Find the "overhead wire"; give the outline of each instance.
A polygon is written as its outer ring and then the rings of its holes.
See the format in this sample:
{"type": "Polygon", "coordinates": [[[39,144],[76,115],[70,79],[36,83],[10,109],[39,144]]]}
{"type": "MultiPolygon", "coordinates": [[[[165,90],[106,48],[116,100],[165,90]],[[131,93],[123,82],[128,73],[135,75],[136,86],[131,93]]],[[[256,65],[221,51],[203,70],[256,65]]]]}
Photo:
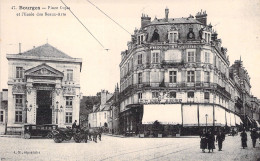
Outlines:
{"type": "Polygon", "coordinates": [[[71,7],[69,7],[61,0],[60,0],[65,6],[72,14],[78,21],[91,35],[101,46],[105,49],[105,48],[102,44],[90,31],[81,21],[72,11],[70,8],[71,7]]]}
{"type": "Polygon", "coordinates": [[[90,1],[88,0],[87,0],[89,3],[95,7],[106,16],[115,23],[121,28],[125,31],[131,35],[133,35],[128,31],[121,25],[113,19],[103,11],[98,7],[90,1]]]}

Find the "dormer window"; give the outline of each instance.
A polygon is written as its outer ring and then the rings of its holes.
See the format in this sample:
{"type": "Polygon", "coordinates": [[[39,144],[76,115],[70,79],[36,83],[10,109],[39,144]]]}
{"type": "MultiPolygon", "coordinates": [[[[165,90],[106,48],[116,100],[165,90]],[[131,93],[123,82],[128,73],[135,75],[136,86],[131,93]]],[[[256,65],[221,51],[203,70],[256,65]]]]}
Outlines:
{"type": "Polygon", "coordinates": [[[178,38],[178,31],[169,31],[168,34],[168,39],[170,43],[172,43],[177,42],[178,38]]]}
{"type": "Polygon", "coordinates": [[[155,42],[153,41],[159,42],[159,36],[158,29],[155,29],[153,34],[152,37],[151,42],[155,42]]]}
{"type": "Polygon", "coordinates": [[[143,34],[141,34],[137,36],[137,44],[140,45],[142,44],[145,39],[145,35],[143,34]]]}
{"type": "Polygon", "coordinates": [[[203,39],[208,43],[210,43],[211,39],[211,33],[206,31],[203,31],[202,36],[203,39]]]}

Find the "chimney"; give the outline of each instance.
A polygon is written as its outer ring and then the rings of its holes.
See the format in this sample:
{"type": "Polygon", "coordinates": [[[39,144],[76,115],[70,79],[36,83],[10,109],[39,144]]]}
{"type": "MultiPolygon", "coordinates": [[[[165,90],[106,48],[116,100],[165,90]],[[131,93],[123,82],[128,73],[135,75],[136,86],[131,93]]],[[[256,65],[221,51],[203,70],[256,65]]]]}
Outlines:
{"type": "Polygon", "coordinates": [[[19,43],[19,53],[21,53],[21,43],[19,43]]]}
{"type": "Polygon", "coordinates": [[[148,15],[142,14],[141,21],[141,28],[142,28],[146,26],[151,23],[151,17],[148,17],[148,15]]]}
{"type": "Polygon", "coordinates": [[[195,17],[196,17],[196,21],[197,20],[203,24],[205,27],[207,24],[207,14],[205,10],[203,13],[202,9],[200,13],[199,11],[195,17]]]}
{"type": "Polygon", "coordinates": [[[168,7],[166,7],[165,12],[165,19],[167,23],[168,21],[168,17],[169,11],[168,7]]]}

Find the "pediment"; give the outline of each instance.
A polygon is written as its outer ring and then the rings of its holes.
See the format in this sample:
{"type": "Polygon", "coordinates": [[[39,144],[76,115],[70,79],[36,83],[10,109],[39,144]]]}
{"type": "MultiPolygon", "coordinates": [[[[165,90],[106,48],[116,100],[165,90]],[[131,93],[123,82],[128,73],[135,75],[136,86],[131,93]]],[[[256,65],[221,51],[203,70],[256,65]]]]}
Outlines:
{"type": "Polygon", "coordinates": [[[32,68],[25,71],[25,76],[43,77],[61,77],[61,79],[64,75],[63,73],[52,67],[44,63],[45,64],[42,64],[38,66],[32,68]]]}

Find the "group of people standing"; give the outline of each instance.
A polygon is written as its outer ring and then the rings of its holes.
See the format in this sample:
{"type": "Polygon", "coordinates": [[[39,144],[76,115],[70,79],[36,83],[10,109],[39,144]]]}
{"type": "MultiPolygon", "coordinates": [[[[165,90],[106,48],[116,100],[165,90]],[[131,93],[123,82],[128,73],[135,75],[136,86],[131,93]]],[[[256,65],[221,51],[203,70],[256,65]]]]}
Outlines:
{"type": "MultiPolygon", "coordinates": [[[[218,150],[221,151],[222,151],[222,146],[223,142],[225,139],[225,134],[220,128],[216,135],[216,140],[215,137],[215,136],[211,129],[210,128],[207,132],[204,128],[200,136],[201,139],[200,144],[200,148],[201,148],[203,153],[205,153],[205,150],[208,149],[208,153],[209,153],[215,149],[215,141],[218,143],[218,150]]],[[[253,128],[250,135],[252,140],[253,147],[254,149],[256,145],[256,141],[258,137],[259,139],[259,144],[260,142],[260,133],[258,134],[257,130],[253,128]]],[[[242,148],[245,149],[243,148],[247,147],[247,134],[244,129],[240,134],[241,138],[242,148]]]]}
{"type": "Polygon", "coordinates": [[[206,131],[204,128],[203,131],[201,135],[200,136],[201,139],[200,144],[200,148],[201,148],[203,153],[205,153],[205,149],[208,149],[208,153],[209,153],[215,149],[215,141],[218,142],[218,147],[219,151],[222,151],[222,144],[225,139],[225,135],[220,129],[218,132],[216,136],[216,140],[214,134],[211,130],[210,128],[206,133],[206,131]]]}
{"type": "MultiPolygon", "coordinates": [[[[251,134],[250,134],[252,141],[253,147],[254,149],[256,145],[256,141],[258,137],[260,140],[260,132],[259,135],[257,131],[254,127],[251,131],[251,134]]],[[[245,130],[243,130],[240,135],[241,137],[242,148],[245,149],[246,146],[247,148],[247,132],[246,134],[245,130]]],[[[260,144],[260,141],[259,142],[260,144]]]]}

